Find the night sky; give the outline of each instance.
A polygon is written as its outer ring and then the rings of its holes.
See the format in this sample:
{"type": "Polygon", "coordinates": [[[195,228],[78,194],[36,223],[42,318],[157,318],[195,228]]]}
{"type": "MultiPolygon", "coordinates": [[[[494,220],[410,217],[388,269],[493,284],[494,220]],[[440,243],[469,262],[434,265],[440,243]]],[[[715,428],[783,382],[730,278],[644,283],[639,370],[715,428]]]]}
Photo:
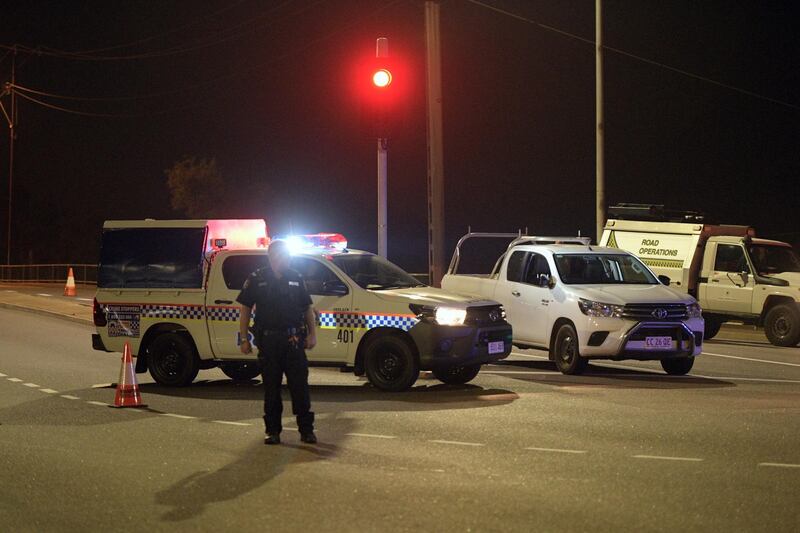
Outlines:
{"type": "MultiPolygon", "coordinates": [[[[15,157],[12,262],[95,262],[103,219],[185,218],[170,209],[164,170],[186,155],[217,159],[232,199],[242,199],[229,218],[264,217],[274,233],[331,231],[344,232],[353,248],[376,250],[375,141],[363,95],[370,81],[357,79],[360,65],[374,55],[375,37],[388,36],[392,56],[405,73],[393,106],[389,152],[389,258],[411,271],[426,271],[426,159],[424,22],[422,1],[345,0],[97,1],[46,2],[7,0],[0,7],[0,44],[39,48],[43,54],[17,53],[17,85],[73,99],[27,94],[47,103],[77,111],[118,116],[100,117],[69,114],[20,98],[15,157]],[[253,196],[253,183],[268,192],[253,196]]],[[[649,202],[704,211],[722,222],[754,225],[761,235],[800,242],[800,32],[795,31],[800,14],[797,2],[664,1],[604,1],[605,55],[606,170],[608,202],[649,202]],[[675,69],[707,78],[727,87],[679,73],[675,69]]],[[[447,257],[469,224],[476,231],[510,231],[527,227],[535,234],[594,234],[594,45],[462,0],[442,2],[447,257]]],[[[591,41],[595,38],[593,0],[482,0],[488,4],[591,41]]],[[[2,258],[5,251],[9,135],[4,127],[0,139],[2,258]]],[[[0,48],[0,77],[8,81],[12,57],[0,48]]]]}

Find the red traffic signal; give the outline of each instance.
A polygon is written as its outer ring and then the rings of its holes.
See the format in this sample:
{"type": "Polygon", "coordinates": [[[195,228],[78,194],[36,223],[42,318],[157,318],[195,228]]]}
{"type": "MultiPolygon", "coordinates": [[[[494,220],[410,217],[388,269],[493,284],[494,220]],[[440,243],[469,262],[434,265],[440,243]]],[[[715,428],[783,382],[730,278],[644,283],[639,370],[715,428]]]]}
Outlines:
{"type": "Polygon", "coordinates": [[[373,73],[372,80],[374,85],[379,88],[386,88],[391,84],[392,80],[392,76],[390,71],[386,69],[378,69],[373,73]]]}

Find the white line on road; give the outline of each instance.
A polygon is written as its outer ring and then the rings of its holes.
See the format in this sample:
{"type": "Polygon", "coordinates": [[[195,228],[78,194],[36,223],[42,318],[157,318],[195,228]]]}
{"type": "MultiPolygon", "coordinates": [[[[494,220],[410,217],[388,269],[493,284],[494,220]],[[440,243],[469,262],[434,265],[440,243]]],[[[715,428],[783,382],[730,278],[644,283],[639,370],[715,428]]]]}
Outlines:
{"type": "Polygon", "coordinates": [[[99,406],[103,406],[106,407],[110,405],[108,404],[103,402],[95,401],[87,401],[86,403],[93,405],[99,406]]]}
{"type": "Polygon", "coordinates": [[[703,461],[703,458],[680,457],[664,456],[642,455],[633,455],[632,458],[644,459],[665,460],[676,461],[699,462],[703,461]]]}
{"type": "Polygon", "coordinates": [[[0,372],[0,377],[5,377],[8,375],[1,373],[0,372]]]}
{"type": "Polygon", "coordinates": [[[480,373],[483,374],[517,374],[540,375],[560,375],[562,372],[548,371],[538,371],[534,370],[530,371],[501,370],[481,370],[480,373]]]}
{"type": "Polygon", "coordinates": [[[800,367],[800,364],[796,363],[792,363],[752,358],[720,354],[713,353],[703,352],[703,355],[706,355],[718,357],[756,362],[762,363],[796,367],[800,367]]]}
{"type": "Polygon", "coordinates": [[[170,417],[182,419],[196,419],[197,417],[192,416],[184,415],[169,413],[161,413],[161,416],[165,416],[170,417]]]}
{"type": "Polygon", "coordinates": [[[24,380],[17,378],[11,377],[6,379],[9,380],[7,381],[18,383],[23,381],[24,380]]]}
{"type": "Polygon", "coordinates": [[[77,300],[84,301],[92,301],[94,300],[90,298],[86,298],[78,297],[77,300]]]}
{"type": "Polygon", "coordinates": [[[429,442],[441,444],[445,444],[465,446],[470,446],[477,447],[486,446],[482,443],[466,442],[459,441],[441,440],[429,440],[429,442]]]}
{"type": "Polygon", "coordinates": [[[353,433],[349,433],[345,434],[348,436],[363,437],[368,438],[389,439],[393,439],[397,438],[396,436],[376,434],[353,433]]]}
{"type": "Polygon", "coordinates": [[[45,393],[52,394],[57,394],[58,392],[58,391],[51,389],[47,388],[44,388],[40,389],[40,391],[45,393]]]}
{"type": "Polygon", "coordinates": [[[105,383],[101,384],[96,384],[92,385],[92,388],[96,389],[99,388],[109,388],[114,386],[114,384],[112,383],[105,383]]]}
{"type": "Polygon", "coordinates": [[[758,466],[768,467],[789,468],[800,468],[800,464],[773,463],[767,462],[763,462],[758,464],[758,466]]]}
{"type": "Polygon", "coordinates": [[[543,356],[535,355],[523,354],[516,352],[512,352],[508,355],[515,355],[525,357],[542,360],[549,360],[549,356],[543,356]]]}
{"type": "Polygon", "coordinates": [[[253,424],[247,423],[229,421],[217,420],[213,420],[212,422],[220,424],[239,426],[250,426],[253,424]]]}
{"type": "Polygon", "coordinates": [[[43,293],[37,293],[36,295],[40,296],[51,297],[53,296],[51,294],[43,293]]]}
{"type": "Polygon", "coordinates": [[[589,452],[586,450],[582,450],[560,449],[549,448],[535,447],[527,447],[524,449],[528,450],[546,452],[564,453],[571,454],[584,454],[589,452]]]}
{"type": "Polygon", "coordinates": [[[70,395],[61,395],[61,397],[66,399],[73,400],[79,400],[80,398],[76,396],[70,395]]]}
{"type": "Polygon", "coordinates": [[[24,385],[24,386],[32,388],[39,388],[41,387],[37,384],[30,382],[22,384],[24,385]]]}

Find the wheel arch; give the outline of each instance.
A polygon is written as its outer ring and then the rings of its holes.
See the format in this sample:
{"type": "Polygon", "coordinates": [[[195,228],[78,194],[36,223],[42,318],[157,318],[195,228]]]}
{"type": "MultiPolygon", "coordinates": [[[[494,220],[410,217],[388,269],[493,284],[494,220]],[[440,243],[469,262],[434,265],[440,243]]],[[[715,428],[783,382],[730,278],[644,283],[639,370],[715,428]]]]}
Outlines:
{"type": "Polygon", "coordinates": [[[367,333],[363,335],[357,347],[354,362],[354,374],[362,377],[365,373],[365,361],[366,348],[373,339],[384,336],[393,336],[401,338],[410,348],[418,364],[420,361],[420,355],[415,342],[409,333],[401,329],[388,327],[379,327],[370,329],[367,333]]]}
{"type": "Polygon", "coordinates": [[[148,370],[147,359],[150,347],[156,338],[163,334],[170,333],[178,334],[186,338],[190,343],[195,353],[199,359],[199,354],[197,346],[191,334],[187,328],[181,324],[168,322],[163,322],[152,325],[148,328],[142,338],[137,356],[136,367],[136,373],[142,373],[148,370]]]}
{"type": "Polygon", "coordinates": [[[788,296],[782,295],[770,295],[765,301],[760,315],[758,319],[757,325],[762,327],[765,323],[766,317],[769,311],[778,305],[797,304],[796,300],[788,296]]]}

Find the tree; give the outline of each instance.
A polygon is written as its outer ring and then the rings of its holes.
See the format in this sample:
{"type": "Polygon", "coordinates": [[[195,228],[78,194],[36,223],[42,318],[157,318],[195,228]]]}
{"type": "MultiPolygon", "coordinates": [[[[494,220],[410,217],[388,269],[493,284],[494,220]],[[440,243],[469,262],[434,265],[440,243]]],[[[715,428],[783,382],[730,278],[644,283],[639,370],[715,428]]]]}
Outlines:
{"type": "Polygon", "coordinates": [[[199,159],[193,156],[187,156],[165,171],[170,195],[170,203],[172,208],[190,218],[224,218],[228,212],[230,191],[226,191],[225,182],[217,166],[215,158],[207,158],[199,159]]]}

